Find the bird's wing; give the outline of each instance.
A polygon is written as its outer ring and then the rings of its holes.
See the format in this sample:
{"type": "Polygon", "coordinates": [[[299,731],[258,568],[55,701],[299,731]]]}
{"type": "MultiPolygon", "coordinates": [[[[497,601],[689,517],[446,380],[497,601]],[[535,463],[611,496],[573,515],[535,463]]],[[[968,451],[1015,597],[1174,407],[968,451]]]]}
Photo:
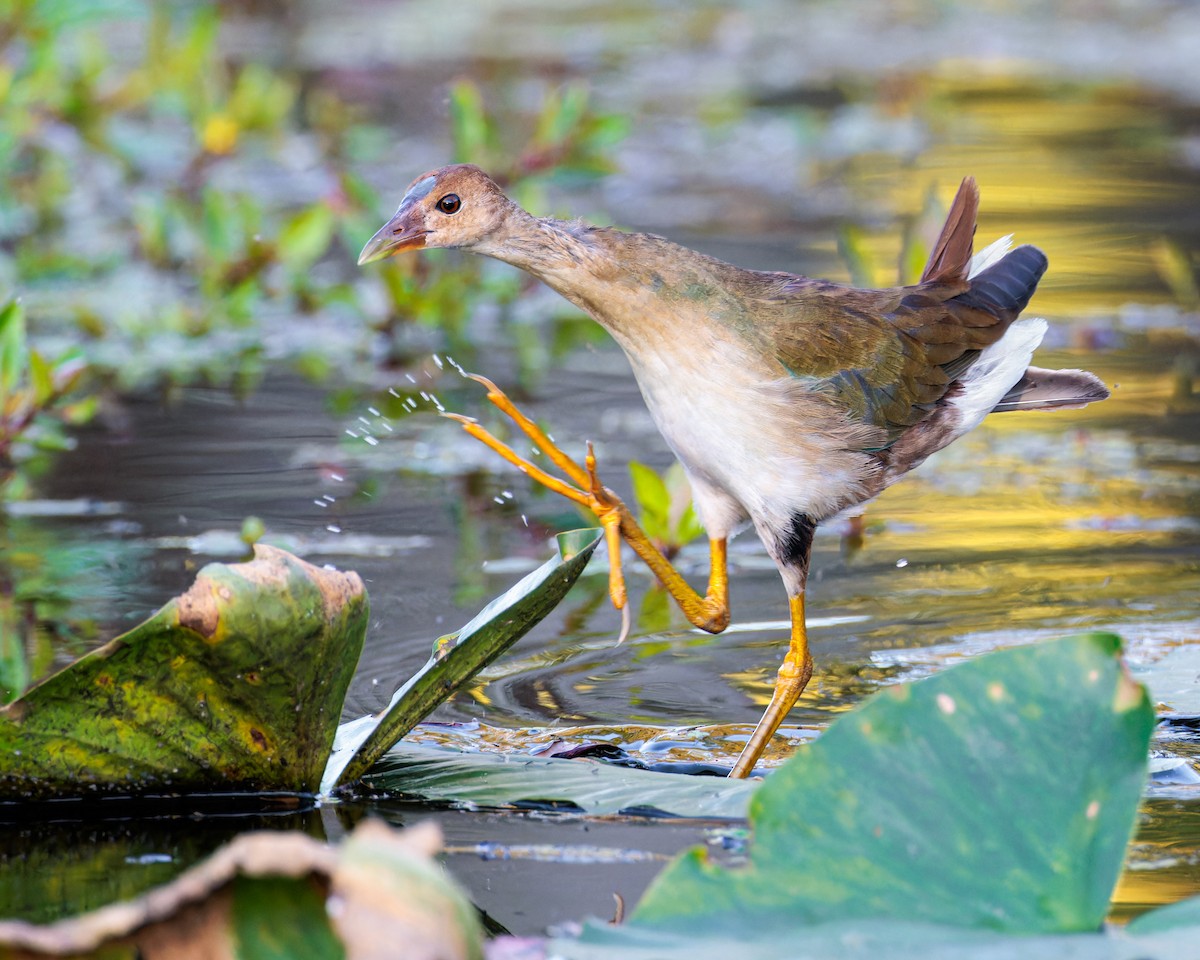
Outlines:
{"type": "Polygon", "coordinates": [[[907,429],[924,420],[984,348],[998,341],[1027,303],[1045,267],[1045,256],[1034,247],[1019,247],[969,281],[935,282],[890,290],[861,290],[795,278],[780,287],[771,307],[759,313],[767,320],[761,331],[777,359],[792,376],[805,380],[808,388],[833,400],[850,419],[882,429],[887,447],[907,429]]]}

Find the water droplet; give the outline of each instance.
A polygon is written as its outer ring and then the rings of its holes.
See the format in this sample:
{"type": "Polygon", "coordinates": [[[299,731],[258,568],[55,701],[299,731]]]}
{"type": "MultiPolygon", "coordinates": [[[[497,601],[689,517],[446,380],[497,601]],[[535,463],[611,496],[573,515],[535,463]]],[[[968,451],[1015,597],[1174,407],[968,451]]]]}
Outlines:
{"type": "Polygon", "coordinates": [[[358,433],[348,427],[344,432],[349,436],[356,439],[359,437],[358,433]]]}
{"type": "Polygon", "coordinates": [[[312,502],[316,505],[325,509],[328,505],[324,500],[320,499],[316,499],[312,502]]]}
{"type": "Polygon", "coordinates": [[[356,419],[360,422],[369,428],[371,424],[369,420],[366,417],[360,416],[356,419]]]}
{"type": "Polygon", "coordinates": [[[956,702],[952,697],[944,693],[939,693],[936,698],[938,707],[940,711],[947,715],[952,715],[956,710],[956,702]]]}
{"type": "Polygon", "coordinates": [[[509,499],[513,499],[513,492],[510,490],[504,490],[501,494],[504,498],[509,499]]]}
{"type": "Polygon", "coordinates": [[[342,528],[336,524],[328,524],[325,528],[328,532],[337,534],[342,532],[342,528]]]}
{"type": "Polygon", "coordinates": [[[527,528],[528,526],[528,520],[526,515],[522,514],[521,519],[523,523],[527,528]]]}
{"type": "Polygon", "coordinates": [[[496,496],[492,498],[494,502],[500,505],[504,505],[506,501],[501,496],[496,496]]]}
{"type": "Polygon", "coordinates": [[[898,568],[903,568],[907,566],[909,561],[904,558],[900,558],[902,559],[897,560],[895,566],[898,568]]]}
{"type": "Polygon", "coordinates": [[[335,502],[336,498],[329,494],[323,494],[323,499],[331,503],[335,502]]]}
{"type": "Polygon", "coordinates": [[[410,374],[405,373],[405,376],[408,381],[414,384],[417,382],[414,377],[410,374]]]}
{"type": "Polygon", "coordinates": [[[327,475],[332,481],[337,482],[344,482],[344,476],[340,474],[335,473],[331,473],[327,475]]]}
{"type": "Polygon", "coordinates": [[[398,398],[401,396],[393,387],[388,387],[388,393],[392,396],[398,398]]]}
{"type": "Polygon", "coordinates": [[[372,416],[378,417],[382,416],[381,412],[377,408],[373,407],[368,407],[368,411],[372,416]]]}
{"type": "Polygon", "coordinates": [[[444,369],[443,361],[437,353],[432,355],[432,359],[439,369],[444,369]]]}
{"type": "Polygon", "coordinates": [[[372,446],[376,446],[379,444],[379,440],[372,436],[364,436],[363,438],[365,442],[372,446]]]}

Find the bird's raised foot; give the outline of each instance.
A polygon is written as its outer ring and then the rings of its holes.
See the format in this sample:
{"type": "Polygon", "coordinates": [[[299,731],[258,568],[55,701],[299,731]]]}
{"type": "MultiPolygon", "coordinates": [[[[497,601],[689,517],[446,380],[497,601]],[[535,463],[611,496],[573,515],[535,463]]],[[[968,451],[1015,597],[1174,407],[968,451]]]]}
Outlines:
{"type": "Polygon", "coordinates": [[[575,462],[533,421],[529,418],[489,378],[476,374],[466,374],[487,388],[487,398],[513,422],[551,462],[570,479],[565,480],[551,474],[522,456],[492,434],[475,419],[454,413],[442,413],[448,418],[459,422],[467,433],[479,440],[538,483],[592,511],[604,530],[610,557],[609,593],[614,606],[623,613],[622,641],[628,629],[627,595],[620,558],[621,528],[623,522],[632,522],[632,516],[622,500],[599,481],[595,452],[589,441],[584,468],[575,462]]]}
{"type": "Polygon", "coordinates": [[[444,415],[459,422],[465,430],[543,486],[592,511],[603,528],[610,555],[609,597],[623,616],[622,640],[629,629],[626,589],[620,559],[620,543],[623,538],[666,588],[690,622],[701,629],[715,633],[725,629],[729,622],[728,583],[726,560],[726,541],[722,538],[710,539],[711,568],[707,593],[702,596],[693,589],[648,538],[622,500],[599,480],[594,450],[589,442],[584,465],[580,465],[566,454],[491,381],[480,375],[466,374],[487,388],[489,401],[504,413],[568,479],[564,480],[521,456],[472,418],[448,413],[444,415]]]}

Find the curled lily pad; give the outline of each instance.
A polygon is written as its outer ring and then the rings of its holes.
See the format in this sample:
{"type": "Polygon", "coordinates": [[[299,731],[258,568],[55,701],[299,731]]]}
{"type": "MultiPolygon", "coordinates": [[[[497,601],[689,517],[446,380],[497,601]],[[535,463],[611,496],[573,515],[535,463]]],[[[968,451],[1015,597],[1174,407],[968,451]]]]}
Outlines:
{"type": "Polygon", "coordinates": [[[362,823],[338,849],[299,833],[264,832],[243,834],[171,882],[133,900],[111,904],[89,913],[45,925],[0,920],[0,956],[78,957],[111,958],[127,956],[245,958],[328,960],[399,955],[418,960],[483,960],[482,931],[474,909],[433,858],[442,848],[440,830],[430,822],[399,832],[375,820],[362,823]]]}
{"type": "Polygon", "coordinates": [[[484,608],[458,632],[439,639],[427,664],[395,693],[388,707],[381,715],[346,724],[340,732],[339,743],[325,773],[322,790],[331,790],[359,780],[383,755],[425,717],[529,631],[559,603],[583,571],[602,536],[600,529],[588,528],[557,535],[557,554],[484,608]]]}
{"type": "Polygon", "coordinates": [[[192,587],[148,620],[30,689],[24,696],[0,710],[0,800],[30,800],[110,794],[276,791],[304,793],[316,790],[333,741],[344,697],[361,651],[368,615],[367,597],[358,575],[314,567],[283,551],[258,544],[253,561],[239,565],[212,564],[202,569],[192,587]]]}

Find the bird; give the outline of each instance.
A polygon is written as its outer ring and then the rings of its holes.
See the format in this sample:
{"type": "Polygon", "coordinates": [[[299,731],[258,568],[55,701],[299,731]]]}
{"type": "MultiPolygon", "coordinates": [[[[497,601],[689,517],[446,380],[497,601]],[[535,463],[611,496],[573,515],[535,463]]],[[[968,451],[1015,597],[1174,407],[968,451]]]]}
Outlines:
{"type": "Polygon", "coordinates": [[[1089,371],[1035,368],[1029,364],[1048,327],[1045,319],[1021,317],[1048,264],[1041,249],[1002,238],[975,256],[973,248],[980,194],[973,177],[963,179],[917,284],[886,289],[862,289],[785,272],[766,272],[736,266],[651,234],[531,215],[510,199],[488,174],[472,164],[454,164],[421,174],[408,186],[395,213],[362,248],[360,266],[406,251],[451,247],[504,261],[533,275],[600,323],[624,351],[652,419],[686,473],[709,542],[710,570],[706,593],[695,590],[654,547],[620,498],[600,482],[591,444],[582,466],[567,455],[484,376],[489,398],[565,476],[565,480],[522,457],[468,416],[451,414],[472,434],[548,488],[592,509],[602,523],[612,559],[609,589],[616,607],[626,602],[618,558],[622,538],[645,561],[693,625],[720,633],[730,622],[727,541],[751,525],[781,574],[789,604],[790,632],[770,702],[732,767],[730,777],[747,777],[812,677],[813,663],[806,629],[805,596],[815,529],[824,521],[857,514],[886,488],[994,412],[1080,407],[1110,396],[1103,382],[1089,371]]]}

